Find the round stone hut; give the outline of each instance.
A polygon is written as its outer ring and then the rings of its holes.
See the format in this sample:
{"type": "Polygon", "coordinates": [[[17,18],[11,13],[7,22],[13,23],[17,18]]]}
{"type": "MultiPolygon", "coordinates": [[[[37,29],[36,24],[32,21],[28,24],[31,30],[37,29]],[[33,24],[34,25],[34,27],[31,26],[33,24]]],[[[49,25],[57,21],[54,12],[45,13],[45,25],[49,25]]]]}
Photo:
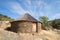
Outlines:
{"type": "Polygon", "coordinates": [[[20,33],[18,32],[23,33],[31,33],[40,32],[41,28],[41,22],[40,22],[27,13],[26,14],[16,19],[15,21],[11,22],[11,29],[13,32],[17,32],[20,33]]]}

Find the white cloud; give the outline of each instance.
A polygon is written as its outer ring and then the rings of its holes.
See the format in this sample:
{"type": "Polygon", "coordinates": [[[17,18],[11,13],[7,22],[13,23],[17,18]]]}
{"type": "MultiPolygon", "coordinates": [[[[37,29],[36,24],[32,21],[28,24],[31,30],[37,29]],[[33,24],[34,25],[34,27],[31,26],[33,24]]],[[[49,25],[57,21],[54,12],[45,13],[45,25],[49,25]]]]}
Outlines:
{"type": "MultiPolygon", "coordinates": [[[[26,8],[29,13],[33,15],[37,15],[37,13],[40,14],[42,14],[41,11],[43,7],[44,7],[47,12],[49,12],[50,8],[50,5],[49,5],[41,0],[33,0],[35,1],[31,0],[25,0],[24,3],[22,2],[26,7],[26,8]],[[38,8],[38,13],[37,11],[38,8]]],[[[40,16],[39,14],[38,16],[40,16]]],[[[21,1],[22,0],[20,0],[20,1],[21,1]]],[[[44,13],[43,12],[43,14],[44,14],[44,13]]]]}
{"type": "Polygon", "coordinates": [[[8,4],[10,9],[9,10],[13,13],[23,14],[27,12],[21,7],[21,5],[17,2],[9,2],[8,4]]]}
{"type": "MultiPolygon", "coordinates": [[[[23,2],[21,2],[25,5],[26,9],[25,11],[21,5],[21,3],[19,3],[16,1],[12,2],[8,2],[9,7],[10,9],[9,10],[13,13],[23,14],[27,12],[28,13],[32,15],[33,16],[37,16],[35,17],[39,16],[43,16],[46,15],[44,16],[49,15],[50,9],[51,11],[51,6],[44,2],[40,0],[36,0],[32,2],[32,0],[26,0],[23,2]],[[44,13],[42,9],[44,8],[46,12],[46,14],[44,13]],[[38,8],[38,12],[37,10],[38,8]],[[32,4],[33,4],[33,5],[32,6],[32,4]],[[41,12],[41,10],[42,10],[42,11],[41,12]]],[[[21,1],[22,0],[20,0],[20,1],[21,1]]]]}

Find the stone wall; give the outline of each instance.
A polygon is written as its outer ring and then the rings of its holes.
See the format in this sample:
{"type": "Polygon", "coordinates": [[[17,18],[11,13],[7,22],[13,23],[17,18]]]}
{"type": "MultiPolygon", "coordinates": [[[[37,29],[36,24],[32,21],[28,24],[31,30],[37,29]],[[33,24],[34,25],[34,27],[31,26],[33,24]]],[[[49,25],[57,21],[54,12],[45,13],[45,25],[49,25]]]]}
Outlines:
{"type": "Polygon", "coordinates": [[[17,22],[12,22],[11,25],[11,30],[15,32],[26,33],[31,33],[40,32],[41,28],[41,23],[31,22],[21,22],[15,21],[17,22]]]}
{"type": "Polygon", "coordinates": [[[36,30],[37,26],[35,22],[33,22],[32,25],[32,31],[33,33],[37,31],[36,30]]]}
{"type": "Polygon", "coordinates": [[[12,22],[11,25],[11,31],[16,32],[18,31],[18,24],[17,26],[18,22],[12,22]]]}
{"type": "Polygon", "coordinates": [[[33,28],[32,23],[33,22],[21,22],[20,24],[20,21],[18,25],[19,27],[19,32],[25,33],[29,32],[27,33],[31,33],[32,31],[32,26],[33,28]]]}
{"type": "Polygon", "coordinates": [[[41,30],[42,25],[41,27],[41,25],[43,24],[39,23],[38,24],[38,34],[41,30]]]}
{"type": "Polygon", "coordinates": [[[11,23],[11,28],[14,32],[18,32],[27,33],[25,32],[31,33],[32,31],[32,22],[15,22],[11,23]]]}

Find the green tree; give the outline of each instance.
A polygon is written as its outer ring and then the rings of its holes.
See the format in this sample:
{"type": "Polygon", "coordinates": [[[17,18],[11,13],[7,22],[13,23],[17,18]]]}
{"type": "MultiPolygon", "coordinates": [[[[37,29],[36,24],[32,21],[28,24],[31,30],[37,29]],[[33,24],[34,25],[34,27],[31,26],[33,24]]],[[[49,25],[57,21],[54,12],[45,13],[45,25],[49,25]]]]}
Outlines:
{"type": "Polygon", "coordinates": [[[40,16],[39,18],[42,23],[42,29],[47,29],[51,26],[48,24],[48,17],[44,16],[40,16]]]}
{"type": "Polygon", "coordinates": [[[60,29],[60,19],[56,19],[52,21],[52,24],[53,28],[60,29]]]}

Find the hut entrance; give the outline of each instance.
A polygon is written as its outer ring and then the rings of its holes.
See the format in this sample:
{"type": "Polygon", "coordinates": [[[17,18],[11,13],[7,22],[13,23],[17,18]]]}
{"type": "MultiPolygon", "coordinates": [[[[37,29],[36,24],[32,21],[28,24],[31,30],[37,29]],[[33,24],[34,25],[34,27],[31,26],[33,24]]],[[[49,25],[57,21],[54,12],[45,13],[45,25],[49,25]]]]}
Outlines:
{"type": "Polygon", "coordinates": [[[33,23],[32,31],[35,32],[36,32],[36,23],[33,23]]]}

